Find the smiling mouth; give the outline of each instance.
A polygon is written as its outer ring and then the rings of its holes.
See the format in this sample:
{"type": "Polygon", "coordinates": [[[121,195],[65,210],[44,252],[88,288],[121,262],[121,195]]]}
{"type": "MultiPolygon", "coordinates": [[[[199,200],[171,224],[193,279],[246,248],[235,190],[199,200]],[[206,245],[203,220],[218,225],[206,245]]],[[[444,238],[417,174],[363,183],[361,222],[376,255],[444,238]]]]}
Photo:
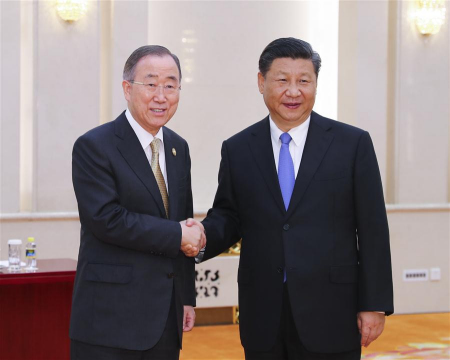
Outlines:
{"type": "Polygon", "coordinates": [[[289,109],[296,109],[302,104],[298,103],[283,103],[283,105],[289,109]]]}
{"type": "Polygon", "coordinates": [[[162,113],[167,109],[151,109],[152,112],[157,113],[162,113]]]}

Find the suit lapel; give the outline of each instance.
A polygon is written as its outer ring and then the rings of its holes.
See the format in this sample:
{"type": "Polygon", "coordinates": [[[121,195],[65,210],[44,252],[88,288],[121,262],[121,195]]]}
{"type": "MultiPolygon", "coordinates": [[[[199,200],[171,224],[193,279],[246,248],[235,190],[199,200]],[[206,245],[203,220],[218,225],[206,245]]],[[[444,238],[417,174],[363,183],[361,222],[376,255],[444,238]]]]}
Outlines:
{"type": "Polygon", "coordinates": [[[277,174],[272,145],[270,131],[269,119],[268,117],[261,121],[252,133],[249,143],[253,156],[265,182],[277,205],[283,214],[286,212],[282,197],[277,174]]]}
{"type": "Polygon", "coordinates": [[[116,135],[121,139],[118,143],[117,147],[119,151],[133,171],[142,182],[153,197],[158,206],[162,217],[165,217],[165,211],[164,206],[160,192],[154,175],[148,160],[138,139],[135,133],[129,124],[124,112],[116,121],[116,135]]]}
{"type": "Polygon", "coordinates": [[[320,122],[320,116],[312,111],[310,124],[299,170],[297,176],[293,192],[287,212],[286,218],[290,217],[301,200],[321,162],[335,136],[328,131],[330,127],[320,122]]]}
{"type": "Polygon", "coordinates": [[[168,181],[169,197],[169,219],[176,220],[176,216],[178,211],[178,202],[179,180],[177,165],[177,157],[173,154],[172,149],[177,150],[174,142],[170,132],[163,128],[164,138],[164,149],[165,153],[166,169],[168,181]]]}

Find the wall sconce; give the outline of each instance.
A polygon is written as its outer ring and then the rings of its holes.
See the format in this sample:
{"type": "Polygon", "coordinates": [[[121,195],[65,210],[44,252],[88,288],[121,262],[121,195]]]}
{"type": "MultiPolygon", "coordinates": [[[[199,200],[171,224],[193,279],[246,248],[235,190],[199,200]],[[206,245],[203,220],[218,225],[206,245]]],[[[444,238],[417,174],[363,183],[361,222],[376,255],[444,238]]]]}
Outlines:
{"type": "Polygon", "coordinates": [[[417,7],[413,14],[414,21],[420,33],[424,35],[429,35],[438,33],[445,20],[445,16],[446,10],[445,5],[445,1],[441,0],[417,0],[417,7]]]}
{"type": "Polygon", "coordinates": [[[87,11],[87,0],[57,0],[56,7],[57,12],[60,17],[64,20],[70,22],[79,20],[87,11]]]}

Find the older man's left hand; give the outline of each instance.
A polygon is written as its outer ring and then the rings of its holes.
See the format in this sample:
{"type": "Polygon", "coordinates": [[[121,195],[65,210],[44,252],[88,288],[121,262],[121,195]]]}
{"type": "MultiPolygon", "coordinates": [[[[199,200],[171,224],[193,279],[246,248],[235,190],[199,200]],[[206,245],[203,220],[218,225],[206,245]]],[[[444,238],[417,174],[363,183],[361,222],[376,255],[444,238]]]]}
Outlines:
{"type": "Polygon", "coordinates": [[[194,308],[191,306],[184,306],[183,326],[183,331],[186,332],[191,331],[194,326],[196,314],[194,308]]]}

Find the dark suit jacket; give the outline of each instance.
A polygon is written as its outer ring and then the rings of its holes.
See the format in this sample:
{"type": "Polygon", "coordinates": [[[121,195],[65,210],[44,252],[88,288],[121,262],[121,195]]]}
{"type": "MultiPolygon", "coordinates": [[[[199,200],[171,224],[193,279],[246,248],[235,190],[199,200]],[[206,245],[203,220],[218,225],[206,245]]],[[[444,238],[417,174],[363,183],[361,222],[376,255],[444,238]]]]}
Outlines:
{"type": "Polygon", "coordinates": [[[175,296],[180,340],[181,344],[183,305],[195,305],[194,261],[180,252],[181,238],[181,228],[178,222],[193,215],[189,151],[187,143],[173,131],[163,127],[169,192],[169,219],[165,219],[165,212],[161,195],[148,160],[135,133],[123,113],[116,120],[91,130],[77,140],[73,150],[73,183],[78,204],[81,226],[81,239],[77,271],[74,288],[70,332],[71,339],[98,345],[135,350],[145,350],[153,347],[162,335],[167,319],[172,296],[175,296]],[[172,153],[172,148],[176,149],[176,157],[172,153]]]}
{"type": "Polygon", "coordinates": [[[243,236],[238,277],[239,286],[240,330],[242,345],[248,349],[266,351],[273,346],[279,327],[282,307],[283,269],[287,270],[287,282],[293,315],[301,341],[309,351],[331,353],[348,351],[361,346],[356,317],[358,311],[384,311],[388,314],[393,313],[393,295],[388,227],[380,175],[374,150],[369,134],[363,130],[328,119],[312,111],[310,124],[302,159],[289,207],[285,210],[279,185],[270,136],[269,118],[264,119],[227,140],[223,144],[218,188],[213,207],[204,222],[208,241],[204,259],[216,256],[243,236]]]}

